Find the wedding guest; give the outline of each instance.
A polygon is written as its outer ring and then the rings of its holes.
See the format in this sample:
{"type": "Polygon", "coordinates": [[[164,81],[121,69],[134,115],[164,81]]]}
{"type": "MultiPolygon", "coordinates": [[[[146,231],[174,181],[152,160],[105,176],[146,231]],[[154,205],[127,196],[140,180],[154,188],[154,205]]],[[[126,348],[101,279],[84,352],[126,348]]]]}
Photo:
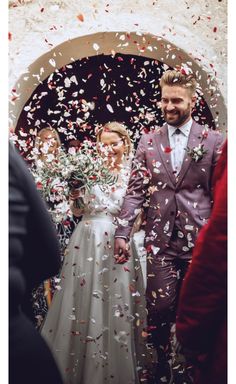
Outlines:
{"type": "Polygon", "coordinates": [[[161,109],[166,122],[163,127],[141,136],[135,157],[129,183],[119,217],[120,223],[115,234],[115,258],[119,264],[127,261],[130,255],[127,246],[134,220],[146,199],[147,193],[151,196],[147,214],[145,232],[145,244],[147,252],[147,288],[146,292],[148,311],[148,320],[150,337],[150,347],[154,346],[157,351],[157,361],[154,365],[152,377],[149,382],[161,383],[171,381],[172,374],[170,364],[170,347],[169,340],[171,323],[175,322],[176,308],[179,289],[186,271],[191,260],[193,247],[199,230],[208,220],[211,209],[211,182],[212,174],[218,158],[223,139],[219,132],[211,131],[200,125],[192,118],[191,114],[196,101],[196,80],[192,74],[188,75],[177,70],[168,70],[163,75],[160,81],[161,91],[161,109]]]}
{"type": "Polygon", "coordinates": [[[30,320],[33,316],[30,300],[31,290],[45,279],[57,273],[60,265],[60,252],[54,227],[47,212],[46,208],[35,187],[33,179],[29,173],[26,164],[11,144],[9,150],[9,384],[16,384],[40,384],[45,383],[62,384],[62,380],[55,362],[47,345],[30,320]]]}
{"type": "Polygon", "coordinates": [[[61,145],[61,141],[58,133],[55,128],[49,127],[45,127],[47,128],[42,128],[37,134],[36,140],[35,143],[35,148],[37,153],[36,158],[37,160],[41,160],[43,162],[50,163],[57,154],[61,145]],[[48,156],[51,155],[53,156],[48,156]]]}
{"type": "Polygon", "coordinates": [[[186,348],[186,353],[193,362],[195,366],[195,384],[227,384],[227,143],[225,143],[221,156],[215,170],[213,180],[214,186],[214,203],[210,218],[208,222],[200,232],[193,253],[192,262],[184,279],[180,294],[177,318],[177,336],[182,345],[186,348]]]}
{"type": "MultiPolygon", "coordinates": [[[[59,150],[61,146],[61,141],[58,132],[54,128],[50,127],[46,127],[41,129],[38,133],[35,141],[34,154],[34,161],[32,164],[33,169],[37,171],[37,167],[46,163],[48,167],[52,161],[55,161],[59,150]]],[[[54,279],[48,279],[37,287],[32,293],[33,296],[32,301],[35,323],[36,327],[39,328],[44,318],[51,303],[52,299],[52,295],[54,291],[54,279]]],[[[60,244],[62,242],[60,236],[59,237],[60,244]]],[[[57,233],[61,232],[57,228],[57,233]]]]}
{"type": "MultiPolygon", "coordinates": [[[[33,170],[33,174],[37,177],[38,169],[43,169],[46,173],[53,165],[53,163],[59,161],[59,155],[62,150],[62,144],[57,130],[51,127],[45,127],[38,132],[35,142],[34,155],[34,162],[32,166],[33,170]]],[[[37,289],[33,291],[33,306],[37,328],[40,327],[51,304],[53,295],[57,286],[57,276],[55,276],[41,284],[37,289]]],[[[67,246],[74,227],[74,221],[71,214],[71,217],[67,216],[66,220],[60,221],[54,221],[58,238],[60,244],[61,256],[61,262],[63,262],[65,248],[67,246]]],[[[51,202],[47,202],[47,203],[51,211],[55,209],[55,203],[51,202]]]]}
{"type": "MultiPolygon", "coordinates": [[[[111,185],[95,185],[90,191],[86,190],[83,199],[84,208],[74,208],[74,213],[84,215],[74,231],[70,240],[61,274],[61,289],[55,293],[53,300],[42,329],[42,333],[51,348],[64,376],[64,382],[70,384],[138,383],[138,376],[139,362],[136,357],[134,336],[137,317],[137,299],[141,293],[138,285],[143,279],[138,277],[141,270],[137,260],[131,259],[124,268],[122,265],[115,265],[113,256],[114,252],[113,247],[116,218],[119,212],[127,186],[130,170],[131,148],[131,140],[125,127],[116,121],[104,125],[97,133],[97,141],[98,149],[104,159],[104,167],[109,169],[111,174],[117,180],[111,185]]],[[[79,196],[75,192],[74,199],[79,196]]]]}

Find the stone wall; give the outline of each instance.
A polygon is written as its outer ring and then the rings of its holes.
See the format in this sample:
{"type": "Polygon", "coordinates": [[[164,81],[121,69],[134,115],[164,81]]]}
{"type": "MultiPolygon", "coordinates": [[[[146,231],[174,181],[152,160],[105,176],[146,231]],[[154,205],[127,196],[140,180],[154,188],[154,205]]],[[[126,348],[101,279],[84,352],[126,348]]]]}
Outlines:
{"type": "Polygon", "coordinates": [[[227,54],[226,48],[227,26],[227,0],[180,0],[176,1],[172,0],[100,0],[20,0],[16,1],[9,0],[9,53],[10,57],[9,66],[10,71],[9,78],[9,85],[11,90],[22,73],[27,72],[27,67],[40,56],[62,42],[76,37],[98,32],[111,31],[136,31],[153,34],[164,38],[182,49],[201,65],[209,73],[215,77],[222,94],[226,99],[226,76],[227,54]]]}

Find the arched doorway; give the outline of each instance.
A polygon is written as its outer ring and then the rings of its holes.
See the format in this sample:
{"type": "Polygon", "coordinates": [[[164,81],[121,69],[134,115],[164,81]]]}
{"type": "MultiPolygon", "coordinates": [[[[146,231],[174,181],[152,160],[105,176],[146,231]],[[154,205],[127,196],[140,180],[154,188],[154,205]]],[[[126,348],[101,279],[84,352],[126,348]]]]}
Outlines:
{"type": "Polygon", "coordinates": [[[10,107],[10,116],[12,124],[20,138],[22,154],[26,154],[34,144],[34,137],[38,130],[46,126],[50,125],[58,130],[63,142],[76,138],[93,135],[94,127],[107,121],[116,120],[125,122],[130,130],[134,141],[137,142],[143,129],[149,129],[154,126],[164,124],[157,104],[160,99],[159,79],[165,69],[176,67],[185,70],[192,70],[195,74],[202,90],[198,92],[198,100],[194,114],[195,119],[211,128],[225,131],[226,123],[226,109],[223,98],[214,80],[200,67],[198,63],[182,50],[160,37],[145,34],[118,32],[104,32],[80,37],[64,42],[39,58],[30,66],[27,74],[23,74],[17,83],[14,90],[17,96],[10,107]]]}

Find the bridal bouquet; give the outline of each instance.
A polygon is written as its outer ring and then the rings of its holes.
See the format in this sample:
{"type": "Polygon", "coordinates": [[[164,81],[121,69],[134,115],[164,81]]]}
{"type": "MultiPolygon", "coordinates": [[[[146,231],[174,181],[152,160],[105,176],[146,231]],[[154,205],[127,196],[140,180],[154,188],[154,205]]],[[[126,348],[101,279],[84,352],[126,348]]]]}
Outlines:
{"type": "MultiPolygon", "coordinates": [[[[105,162],[105,158],[97,151],[96,144],[85,140],[80,149],[76,152],[74,148],[70,148],[68,153],[61,149],[56,156],[48,155],[47,161],[42,161],[37,158],[35,162],[36,166],[31,170],[35,180],[37,188],[48,204],[53,220],[57,223],[67,220],[68,216],[72,216],[69,204],[69,196],[71,189],[75,189],[83,191],[89,190],[95,185],[113,185],[116,181],[116,176],[111,174],[105,162]]],[[[80,203],[83,201],[79,199],[80,203]]]]}
{"type": "Polygon", "coordinates": [[[36,157],[35,162],[35,166],[31,168],[31,172],[35,180],[36,186],[44,200],[47,202],[48,208],[54,222],[58,223],[62,223],[72,216],[70,209],[68,198],[69,192],[69,186],[66,177],[68,170],[66,166],[66,154],[61,150],[56,157],[50,154],[46,157],[47,161],[42,161],[36,157]]]}
{"type": "Polygon", "coordinates": [[[71,187],[76,188],[84,188],[89,190],[95,185],[110,185],[115,184],[116,178],[109,170],[106,164],[106,157],[100,155],[102,154],[98,152],[95,144],[89,141],[85,140],[81,148],[77,152],[74,148],[70,148],[68,152],[68,160],[71,166],[70,178],[69,182],[71,187]]]}

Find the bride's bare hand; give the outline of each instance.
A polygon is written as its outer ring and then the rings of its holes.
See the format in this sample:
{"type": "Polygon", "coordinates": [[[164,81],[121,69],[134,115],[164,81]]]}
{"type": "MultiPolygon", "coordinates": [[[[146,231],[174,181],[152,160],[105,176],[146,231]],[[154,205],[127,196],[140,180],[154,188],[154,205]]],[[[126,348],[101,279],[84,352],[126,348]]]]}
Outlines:
{"type": "Polygon", "coordinates": [[[128,260],[130,256],[129,245],[125,239],[121,238],[115,238],[114,247],[114,253],[115,263],[118,264],[123,264],[128,261],[128,260]]]}

